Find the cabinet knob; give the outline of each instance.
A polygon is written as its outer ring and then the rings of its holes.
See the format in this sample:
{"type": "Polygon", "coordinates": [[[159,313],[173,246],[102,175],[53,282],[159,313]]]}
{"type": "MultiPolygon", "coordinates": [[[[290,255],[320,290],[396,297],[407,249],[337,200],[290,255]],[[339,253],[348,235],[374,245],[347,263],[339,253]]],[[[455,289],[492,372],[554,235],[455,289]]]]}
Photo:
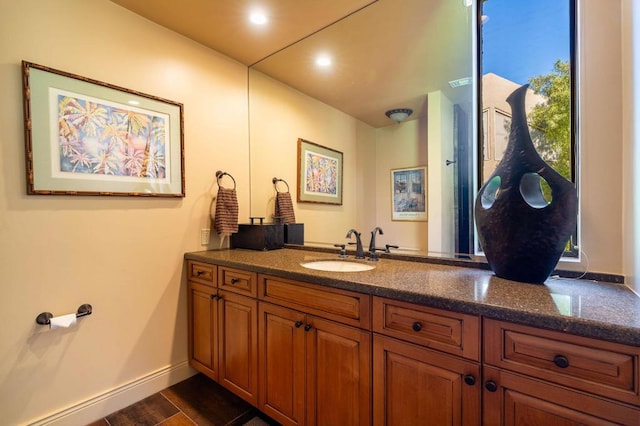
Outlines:
{"type": "Polygon", "coordinates": [[[497,384],[494,381],[490,380],[485,383],[485,387],[487,391],[491,392],[495,392],[498,388],[497,384]]]}
{"type": "Polygon", "coordinates": [[[196,276],[200,276],[204,274],[204,271],[200,270],[199,269],[196,273],[196,276]]]}
{"type": "Polygon", "coordinates": [[[417,332],[421,331],[422,327],[422,324],[419,322],[417,321],[412,324],[412,329],[417,332]]]}
{"type": "Polygon", "coordinates": [[[554,357],[554,361],[553,361],[556,366],[560,368],[565,368],[569,367],[569,360],[565,357],[561,355],[557,355],[554,357]]]}
{"type": "Polygon", "coordinates": [[[475,385],[476,381],[475,377],[472,375],[465,375],[464,377],[464,381],[467,385],[471,386],[475,385]]]}
{"type": "Polygon", "coordinates": [[[237,283],[238,283],[239,279],[235,278],[232,278],[230,281],[231,284],[233,285],[237,283]]]}
{"type": "Polygon", "coordinates": [[[305,331],[309,331],[312,327],[312,325],[310,324],[306,324],[304,328],[305,331]]]}
{"type": "Polygon", "coordinates": [[[298,328],[302,326],[303,322],[301,321],[296,321],[295,324],[294,324],[296,328],[298,328]]]}

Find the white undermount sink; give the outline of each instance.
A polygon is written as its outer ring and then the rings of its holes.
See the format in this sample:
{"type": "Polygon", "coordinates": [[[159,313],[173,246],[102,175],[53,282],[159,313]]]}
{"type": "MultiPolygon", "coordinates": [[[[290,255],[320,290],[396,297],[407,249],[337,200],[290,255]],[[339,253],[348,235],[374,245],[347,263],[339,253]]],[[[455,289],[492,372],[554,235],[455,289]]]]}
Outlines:
{"type": "Polygon", "coordinates": [[[317,260],[313,261],[302,262],[300,265],[306,268],[323,271],[336,272],[355,272],[371,270],[376,267],[373,265],[356,262],[340,260],[317,260]]]}

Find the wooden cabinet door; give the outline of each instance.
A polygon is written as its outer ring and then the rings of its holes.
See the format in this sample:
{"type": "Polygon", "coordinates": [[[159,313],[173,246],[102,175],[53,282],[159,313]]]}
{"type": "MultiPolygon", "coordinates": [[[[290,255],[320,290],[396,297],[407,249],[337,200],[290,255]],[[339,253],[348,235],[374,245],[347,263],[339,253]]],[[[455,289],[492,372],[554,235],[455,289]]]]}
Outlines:
{"type": "Polygon", "coordinates": [[[640,425],[640,410],[587,394],[490,367],[484,367],[484,425],[491,426],[543,425],[566,426],[601,425],[640,425]]]}
{"type": "Polygon", "coordinates": [[[307,383],[306,424],[310,426],[321,425],[342,425],[347,426],[370,425],[371,417],[371,334],[356,328],[311,316],[308,316],[305,325],[307,344],[306,348],[307,383]]]}
{"type": "Polygon", "coordinates": [[[219,383],[236,394],[255,406],[258,402],[258,362],[257,329],[258,316],[256,300],[248,297],[221,290],[219,294],[220,298],[218,302],[219,320],[218,338],[219,358],[219,383]]]}
{"type": "Polygon", "coordinates": [[[373,425],[455,425],[466,426],[481,425],[481,384],[479,364],[430,350],[419,346],[374,334],[373,343],[373,425]]]}
{"type": "Polygon", "coordinates": [[[300,312],[267,303],[261,302],[259,306],[259,366],[260,376],[259,407],[263,412],[284,425],[295,425],[304,424],[305,402],[305,315],[300,312]]]}
{"type": "Polygon", "coordinates": [[[188,299],[189,309],[189,352],[190,365],[196,369],[214,380],[218,380],[218,356],[216,340],[218,321],[216,294],[216,289],[208,286],[196,283],[189,283],[189,295],[188,299]]]}

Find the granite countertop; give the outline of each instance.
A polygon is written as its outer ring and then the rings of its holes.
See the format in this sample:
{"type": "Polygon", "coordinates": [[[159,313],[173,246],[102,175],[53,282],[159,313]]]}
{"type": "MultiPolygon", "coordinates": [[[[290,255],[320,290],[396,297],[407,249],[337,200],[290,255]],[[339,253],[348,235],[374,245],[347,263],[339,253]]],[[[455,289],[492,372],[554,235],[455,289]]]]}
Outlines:
{"type": "Polygon", "coordinates": [[[241,249],[193,252],[185,254],[185,259],[244,269],[260,273],[400,300],[433,307],[536,326],[640,347],[640,297],[629,288],[621,284],[561,278],[550,278],[542,285],[521,283],[498,278],[490,271],[472,268],[382,258],[379,262],[361,261],[375,265],[375,269],[361,272],[328,272],[309,269],[301,266],[301,262],[323,259],[339,260],[337,254],[285,248],[271,251],[257,251],[241,249]]]}

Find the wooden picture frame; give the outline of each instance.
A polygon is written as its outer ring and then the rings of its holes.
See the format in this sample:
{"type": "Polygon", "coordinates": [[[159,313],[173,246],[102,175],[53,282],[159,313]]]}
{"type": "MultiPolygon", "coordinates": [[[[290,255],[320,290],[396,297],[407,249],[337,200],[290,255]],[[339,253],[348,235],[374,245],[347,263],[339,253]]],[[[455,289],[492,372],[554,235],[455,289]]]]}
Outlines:
{"type": "Polygon", "coordinates": [[[392,221],[427,221],[427,170],[426,166],[420,166],[418,167],[404,168],[391,170],[391,189],[392,221]]]}
{"type": "Polygon", "coordinates": [[[321,145],[302,139],[298,139],[297,202],[303,202],[325,204],[342,205],[343,169],[343,153],[321,145]]]}
{"type": "Polygon", "coordinates": [[[24,105],[27,193],[31,195],[81,195],[171,197],[185,197],[184,170],[183,104],[24,61],[22,65],[24,105]]]}

